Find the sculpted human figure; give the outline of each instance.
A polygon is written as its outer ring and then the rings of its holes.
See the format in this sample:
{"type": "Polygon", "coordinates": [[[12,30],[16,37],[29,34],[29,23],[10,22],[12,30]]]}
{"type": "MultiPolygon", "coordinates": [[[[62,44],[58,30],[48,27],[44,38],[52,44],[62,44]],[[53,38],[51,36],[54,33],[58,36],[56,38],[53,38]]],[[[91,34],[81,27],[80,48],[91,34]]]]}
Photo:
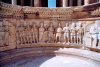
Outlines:
{"type": "Polygon", "coordinates": [[[8,46],[9,44],[9,25],[6,25],[4,31],[4,38],[2,38],[3,40],[2,39],[3,43],[2,41],[3,46],[8,46]]]}
{"type": "Polygon", "coordinates": [[[40,23],[39,34],[39,42],[43,42],[44,40],[43,35],[44,37],[44,31],[45,31],[43,22],[40,23]]]}
{"type": "Polygon", "coordinates": [[[53,23],[50,23],[49,32],[49,42],[52,43],[54,42],[54,36],[55,38],[54,33],[54,28],[53,23]]]}
{"type": "Polygon", "coordinates": [[[72,23],[72,27],[70,29],[71,41],[71,43],[76,43],[76,24],[74,23],[72,23]]]}
{"type": "Polygon", "coordinates": [[[43,39],[44,37],[44,42],[47,43],[49,42],[49,35],[48,26],[46,24],[44,34],[43,39]]]}
{"type": "Polygon", "coordinates": [[[38,28],[36,24],[34,22],[32,30],[33,36],[32,35],[34,43],[37,43],[38,41],[38,28]]]}
{"type": "Polygon", "coordinates": [[[98,39],[98,35],[99,33],[97,29],[96,25],[95,25],[91,27],[90,30],[90,35],[91,43],[91,47],[95,47],[94,46],[96,47],[97,43],[96,45],[98,39]]]}
{"type": "Polygon", "coordinates": [[[60,44],[61,40],[62,30],[60,23],[57,29],[56,38],[56,42],[59,42],[60,44]]]}
{"type": "Polygon", "coordinates": [[[64,37],[65,43],[69,43],[69,27],[67,22],[66,25],[63,29],[64,33],[64,37]]]}
{"type": "Polygon", "coordinates": [[[11,23],[9,29],[9,34],[10,44],[14,45],[15,43],[16,45],[16,28],[15,24],[11,23]]]}
{"type": "Polygon", "coordinates": [[[32,26],[30,25],[28,25],[27,30],[27,38],[28,44],[32,44],[32,26]]]}
{"type": "Polygon", "coordinates": [[[84,34],[84,27],[83,29],[82,24],[81,22],[77,28],[77,43],[82,44],[82,42],[84,34]]]}

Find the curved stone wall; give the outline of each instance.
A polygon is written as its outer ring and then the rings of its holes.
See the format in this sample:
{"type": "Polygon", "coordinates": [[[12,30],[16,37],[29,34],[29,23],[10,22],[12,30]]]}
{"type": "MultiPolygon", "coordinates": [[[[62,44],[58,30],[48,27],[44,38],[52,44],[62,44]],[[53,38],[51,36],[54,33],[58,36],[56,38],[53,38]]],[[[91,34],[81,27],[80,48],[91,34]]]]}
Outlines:
{"type": "MultiPolygon", "coordinates": [[[[71,44],[75,44],[88,46],[90,47],[91,45],[89,41],[87,40],[90,40],[90,36],[88,35],[89,36],[85,35],[88,34],[90,30],[91,24],[93,24],[94,25],[96,20],[100,20],[99,16],[100,12],[99,7],[100,9],[100,3],[91,4],[91,5],[77,7],[63,8],[40,8],[26,7],[18,6],[9,4],[1,3],[0,3],[1,5],[0,10],[0,14],[1,18],[0,19],[0,50],[3,51],[7,50],[14,49],[18,46],[23,45],[35,45],[36,47],[35,43],[38,44],[39,44],[39,41],[38,41],[40,37],[39,36],[39,30],[41,23],[43,23],[43,27],[45,30],[45,34],[47,33],[50,27],[50,25],[52,25],[54,30],[53,35],[54,35],[53,39],[54,39],[54,42],[47,41],[43,41],[43,43],[47,44],[58,43],[56,42],[56,37],[57,29],[59,26],[60,25],[62,29],[66,26],[66,23],[68,23],[70,28],[71,28],[74,22],[77,28],[81,22],[83,25],[82,24],[84,31],[85,34],[83,36],[82,41],[86,41],[83,43],[79,43],[81,44],[75,43],[69,43],[71,44]],[[35,31],[36,29],[37,31],[37,33],[32,31],[34,25],[36,25],[35,31]],[[33,39],[36,38],[33,41],[31,37],[33,37],[32,33],[37,34],[33,39]]],[[[64,32],[62,32],[61,35],[61,42],[60,44],[64,43],[64,32]]],[[[49,40],[50,38],[46,36],[45,36],[42,38],[49,40]]],[[[96,44],[95,46],[91,48],[97,48],[97,49],[100,47],[96,47],[96,44]]],[[[77,38],[77,36],[74,37],[77,38]]],[[[56,46],[58,46],[57,44],[56,46]]]]}

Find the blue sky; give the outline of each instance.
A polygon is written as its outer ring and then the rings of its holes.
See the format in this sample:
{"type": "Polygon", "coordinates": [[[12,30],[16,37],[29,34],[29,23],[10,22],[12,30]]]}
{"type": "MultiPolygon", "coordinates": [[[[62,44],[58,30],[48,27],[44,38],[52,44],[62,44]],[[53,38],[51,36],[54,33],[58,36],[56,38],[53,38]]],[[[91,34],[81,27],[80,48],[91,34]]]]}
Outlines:
{"type": "Polygon", "coordinates": [[[48,6],[49,8],[56,7],[56,0],[48,0],[48,6]]]}

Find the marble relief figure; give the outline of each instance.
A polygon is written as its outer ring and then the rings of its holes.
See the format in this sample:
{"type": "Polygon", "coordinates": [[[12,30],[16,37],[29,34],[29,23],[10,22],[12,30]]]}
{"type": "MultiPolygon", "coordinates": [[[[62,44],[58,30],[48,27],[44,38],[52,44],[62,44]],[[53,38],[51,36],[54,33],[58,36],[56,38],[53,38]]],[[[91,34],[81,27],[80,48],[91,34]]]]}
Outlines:
{"type": "Polygon", "coordinates": [[[34,22],[32,30],[33,35],[32,35],[34,43],[37,43],[39,39],[38,38],[38,28],[36,24],[34,22]]]}
{"type": "Polygon", "coordinates": [[[91,43],[91,47],[96,47],[97,46],[98,38],[98,34],[99,34],[96,24],[96,22],[94,26],[91,26],[90,31],[90,37],[91,43]]]}
{"type": "Polygon", "coordinates": [[[49,32],[49,41],[50,43],[54,43],[55,36],[54,35],[54,30],[55,32],[54,28],[53,23],[50,23],[49,32]]]}
{"type": "Polygon", "coordinates": [[[39,42],[42,42],[43,44],[44,38],[43,39],[44,36],[44,30],[45,32],[44,23],[42,22],[40,22],[39,34],[39,42]]]}
{"type": "Polygon", "coordinates": [[[72,26],[70,29],[70,31],[71,43],[76,43],[76,24],[74,23],[73,22],[71,26],[72,26]]]}
{"type": "Polygon", "coordinates": [[[49,41],[49,32],[47,24],[44,28],[45,28],[44,32],[44,36],[43,36],[45,44],[46,43],[50,42],[49,41]]]}
{"type": "Polygon", "coordinates": [[[62,30],[60,22],[56,32],[56,42],[60,42],[59,43],[61,42],[62,30]]]}
{"type": "Polygon", "coordinates": [[[64,33],[64,37],[65,43],[69,43],[69,33],[70,35],[69,31],[69,27],[67,22],[66,25],[63,29],[64,33]]]}
{"type": "Polygon", "coordinates": [[[78,44],[82,44],[82,42],[84,34],[84,28],[82,27],[82,23],[79,23],[78,27],[77,25],[77,42],[78,44]]]}

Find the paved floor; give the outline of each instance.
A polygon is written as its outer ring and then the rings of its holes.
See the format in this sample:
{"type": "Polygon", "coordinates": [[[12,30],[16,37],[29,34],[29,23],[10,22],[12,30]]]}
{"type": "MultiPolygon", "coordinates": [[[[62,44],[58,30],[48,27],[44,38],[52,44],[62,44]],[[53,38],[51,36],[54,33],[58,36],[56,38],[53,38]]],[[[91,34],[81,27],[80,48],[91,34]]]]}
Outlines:
{"type": "MultiPolygon", "coordinates": [[[[7,62],[0,64],[0,67],[100,67],[100,62],[95,61],[90,59],[76,56],[77,55],[90,57],[89,58],[95,59],[99,61],[100,61],[100,53],[90,51],[86,50],[79,49],[69,48],[60,48],[59,50],[55,51],[56,55],[54,54],[47,54],[39,56],[33,56],[35,55],[29,56],[27,56],[19,58],[14,58],[10,60],[7,62]],[[60,53],[66,53],[64,54],[58,54],[60,53]],[[71,54],[72,55],[67,55],[67,54],[71,54]]],[[[19,52],[17,53],[22,52],[23,52],[31,50],[36,50],[38,49],[39,51],[39,48],[35,49],[31,48],[30,49],[26,49],[20,50],[16,51],[18,50],[10,51],[5,52],[8,54],[11,54],[19,52]]],[[[7,56],[6,53],[5,56],[7,56]]],[[[43,50],[42,47],[41,49],[43,50]]],[[[50,47],[49,49],[51,49],[50,47]]]]}
{"type": "Polygon", "coordinates": [[[27,57],[19,59],[14,60],[16,59],[12,59],[12,61],[6,63],[1,65],[1,67],[100,67],[100,64],[91,60],[87,60],[82,58],[79,58],[71,56],[64,56],[58,55],[60,56],[48,55],[50,56],[46,55],[48,56],[44,56],[32,57],[27,57]]]}

